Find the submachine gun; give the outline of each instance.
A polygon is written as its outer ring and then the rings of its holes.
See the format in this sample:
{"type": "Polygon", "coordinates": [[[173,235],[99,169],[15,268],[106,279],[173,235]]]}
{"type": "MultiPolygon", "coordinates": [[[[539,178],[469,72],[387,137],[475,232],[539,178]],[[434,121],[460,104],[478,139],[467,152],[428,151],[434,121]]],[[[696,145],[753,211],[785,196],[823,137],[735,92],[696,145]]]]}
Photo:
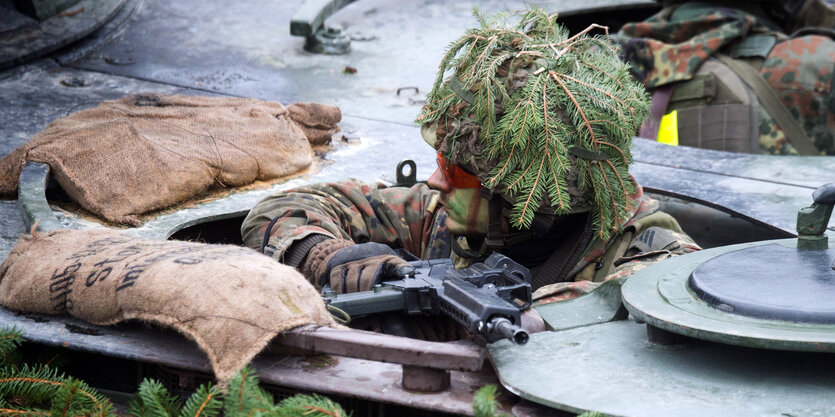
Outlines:
{"type": "Polygon", "coordinates": [[[455,270],[451,258],[409,262],[415,267],[415,274],[400,280],[386,281],[376,285],[369,291],[337,295],[326,286],[322,292],[324,300],[329,306],[338,308],[351,317],[384,312],[402,311],[411,315],[426,314],[434,315],[445,314],[473,332],[482,336],[490,343],[505,337],[520,346],[528,342],[529,335],[521,326],[521,311],[531,304],[530,271],[503,255],[494,252],[482,263],[477,263],[465,269],[455,270]]]}

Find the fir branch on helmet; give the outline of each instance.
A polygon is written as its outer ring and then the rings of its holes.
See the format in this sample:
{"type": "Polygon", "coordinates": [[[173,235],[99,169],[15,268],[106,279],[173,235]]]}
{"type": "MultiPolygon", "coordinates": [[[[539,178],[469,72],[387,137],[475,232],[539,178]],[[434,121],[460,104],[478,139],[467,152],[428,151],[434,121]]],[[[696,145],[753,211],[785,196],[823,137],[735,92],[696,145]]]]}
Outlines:
{"type": "MultiPolygon", "coordinates": [[[[633,203],[629,196],[636,191],[628,172],[632,137],[649,112],[649,101],[643,87],[630,77],[628,65],[617,59],[617,50],[606,37],[588,36],[588,30],[572,36],[557,21],[557,16],[538,8],[523,11],[503,13],[487,17],[473,10],[480,27],[468,30],[462,37],[451,43],[440,64],[438,75],[417,122],[424,125],[439,123],[436,147],[452,150],[457,141],[467,140],[456,129],[467,118],[479,125],[478,142],[492,169],[478,172],[483,185],[492,191],[501,193],[512,202],[510,224],[519,229],[529,228],[536,212],[547,206],[559,215],[571,213],[577,190],[591,206],[596,233],[606,239],[627,220],[633,203]],[[569,172],[575,179],[568,183],[569,172]]],[[[463,159],[451,153],[448,158],[461,165],[463,159]]]]}

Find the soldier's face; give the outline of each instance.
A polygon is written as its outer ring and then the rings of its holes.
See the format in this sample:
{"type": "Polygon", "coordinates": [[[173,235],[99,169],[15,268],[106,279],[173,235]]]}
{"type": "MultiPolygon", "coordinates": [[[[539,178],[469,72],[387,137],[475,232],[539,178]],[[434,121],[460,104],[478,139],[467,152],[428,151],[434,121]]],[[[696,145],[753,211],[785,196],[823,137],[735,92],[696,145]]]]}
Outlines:
{"type": "Polygon", "coordinates": [[[458,167],[456,167],[439,155],[438,167],[427,181],[429,186],[441,192],[440,201],[448,212],[447,227],[453,234],[469,236],[486,236],[488,225],[488,204],[486,199],[481,196],[481,186],[477,178],[471,174],[464,172],[458,167]]]}

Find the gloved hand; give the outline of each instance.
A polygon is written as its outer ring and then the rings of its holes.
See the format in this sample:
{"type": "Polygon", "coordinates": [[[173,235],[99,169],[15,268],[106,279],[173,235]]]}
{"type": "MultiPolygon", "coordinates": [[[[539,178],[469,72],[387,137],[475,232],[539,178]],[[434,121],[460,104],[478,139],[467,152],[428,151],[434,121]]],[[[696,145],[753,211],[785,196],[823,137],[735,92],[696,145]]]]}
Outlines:
{"type": "Polygon", "coordinates": [[[381,282],[386,279],[399,279],[414,273],[415,269],[408,262],[396,255],[393,249],[385,245],[371,242],[359,244],[347,244],[342,240],[329,240],[317,244],[310,252],[307,259],[302,267],[302,272],[320,288],[328,282],[332,290],[339,294],[370,290],[372,286],[381,282]]]}

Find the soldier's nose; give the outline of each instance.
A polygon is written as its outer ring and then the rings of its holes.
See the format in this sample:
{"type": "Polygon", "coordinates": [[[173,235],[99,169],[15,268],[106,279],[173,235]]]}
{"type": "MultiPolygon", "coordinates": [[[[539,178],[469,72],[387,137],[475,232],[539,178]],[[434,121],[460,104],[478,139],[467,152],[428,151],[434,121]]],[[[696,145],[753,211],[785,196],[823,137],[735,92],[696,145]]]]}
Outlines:
{"type": "Polygon", "coordinates": [[[432,175],[431,175],[427,181],[427,184],[432,188],[444,192],[451,192],[452,188],[441,171],[440,168],[436,168],[432,175]]]}

